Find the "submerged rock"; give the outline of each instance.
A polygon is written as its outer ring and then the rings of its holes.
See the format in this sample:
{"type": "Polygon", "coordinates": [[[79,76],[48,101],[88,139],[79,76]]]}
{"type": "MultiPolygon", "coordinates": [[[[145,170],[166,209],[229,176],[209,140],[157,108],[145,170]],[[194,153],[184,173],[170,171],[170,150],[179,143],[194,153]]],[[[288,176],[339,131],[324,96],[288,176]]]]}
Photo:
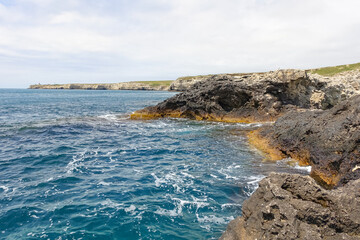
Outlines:
{"type": "Polygon", "coordinates": [[[294,174],[282,174],[272,173],[270,176],[264,179],[259,183],[259,187],[251,197],[243,203],[243,215],[230,222],[227,229],[220,239],[223,240],[247,240],[264,239],[268,240],[275,239],[293,239],[314,240],[327,239],[331,240],[340,239],[354,240],[360,238],[360,180],[351,181],[346,186],[333,190],[327,190],[318,185],[311,177],[294,174]]]}
{"type": "Polygon", "coordinates": [[[135,112],[130,116],[134,119],[147,119],[163,117],[180,117],[201,120],[207,120],[235,122],[273,121],[285,112],[294,109],[302,108],[323,109],[327,109],[332,107],[342,100],[352,96],[356,91],[345,92],[344,89],[348,89],[348,84],[338,85],[330,84],[331,80],[323,78],[319,80],[315,75],[308,76],[305,70],[279,70],[273,72],[263,73],[245,74],[234,77],[230,75],[215,75],[208,78],[200,80],[189,89],[155,106],[146,108],[135,112]]]}
{"type": "MultiPolygon", "coordinates": [[[[331,109],[323,111],[310,111],[312,110],[290,112],[279,118],[273,126],[263,129],[258,133],[251,133],[257,136],[257,143],[261,143],[263,149],[265,144],[258,139],[265,138],[269,145],[268,149],[274,148],[280,154],[291,157],[298,160],[302,163],[312,165],[312,170],[311,175],[318,181],[328,187],[332,187],[344,184],[351,180],[360,178],[360,94],[340,103],[331,109]]],[[[250,140],[253,136],[250,133],[250,140]]]]}

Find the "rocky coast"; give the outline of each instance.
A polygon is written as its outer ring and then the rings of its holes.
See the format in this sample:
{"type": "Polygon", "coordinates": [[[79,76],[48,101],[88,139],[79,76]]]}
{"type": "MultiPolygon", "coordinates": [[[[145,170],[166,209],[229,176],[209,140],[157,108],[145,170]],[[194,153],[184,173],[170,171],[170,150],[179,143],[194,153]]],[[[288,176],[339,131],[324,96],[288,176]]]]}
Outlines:
{"type": "Polygon", "coordinates": [[[170,85],[172,81],[143,81],[139,82],[131,82],[115,83],[93,84],[75,84],[77,83],[71,84],[36,84],[29,87],[31,89],[65,89],[88,90],[139,90],[162,91],[167,91],[170,89],[170,85]]]}
{"type": "Polygon", "coordinates": [[[150,119],[167,117],[186,118],[201,120],[233,122],[275,122],[270,125],[248,133],[249,142],[264,153],[264,158],[268,160],[278,160],[291,157],[301,165],[309,165],[313,168],[309,177],[287,174],[272,174],[261,181],[257,190],[243,205],[242,216],[232,221],[220,239],[360,239],[360,77],[360,70],[353,70],[330,76],[324,76],[303,70],[278,70],[273,72],[236,75],[213,75],[199,80],[182,92],[156,105],[135,112],[131,115],[131,119],[150,119]]]}

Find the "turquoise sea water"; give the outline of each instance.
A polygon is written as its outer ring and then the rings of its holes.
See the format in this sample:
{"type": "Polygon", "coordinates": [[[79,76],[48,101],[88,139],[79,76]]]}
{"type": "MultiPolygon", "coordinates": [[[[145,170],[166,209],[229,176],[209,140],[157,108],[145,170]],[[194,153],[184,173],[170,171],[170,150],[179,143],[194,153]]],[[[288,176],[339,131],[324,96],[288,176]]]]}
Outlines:
{"type": "Polygon", "coordinates": [[[175,94],[167,92],[125,91],[32,90],[18,90],[0,89],[0,239],[200,239],[217,239],[225,229],[228,222],[241,214],[241,204],[255,190],[258,181],[272,171],[298,172],[307,173],[304,169],[290,167],[283,162],[263,164],[261,155],[249,147],[246,141],[245,132],[259,125],[217,123],[170,119],[143,121],[130,121],[127,115],[131,112],[161,101],[175,94]]]}

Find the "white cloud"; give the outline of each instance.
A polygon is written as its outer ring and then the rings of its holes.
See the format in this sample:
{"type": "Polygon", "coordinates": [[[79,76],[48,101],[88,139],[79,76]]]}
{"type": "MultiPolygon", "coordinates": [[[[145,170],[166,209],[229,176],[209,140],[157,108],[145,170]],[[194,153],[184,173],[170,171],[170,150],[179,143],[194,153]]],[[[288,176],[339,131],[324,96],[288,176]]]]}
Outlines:
{"type": "Polygon", "coordinates": [[[360,7],[360,0],[306,0],[302,1],[288,0],[226,0],[222,1],[208,0],[135,0],[131,1],[123,0],[98,1],[94,0],[15,0],[10,4],[0,4],[0,72],[0,86],[10,86],[4,77],[11,79],[12,86],[25,87],[35,79],[63,82],[73,82],[80,78],[84,81],[121,81],[141,79],[173,79],[181,75],[224,72],[239,72],[262,71],[280,68],[306,68],[355,62],[359,62],[360,50],[358,42],[360,35],[360,19],[357,12],[360,7]]]}

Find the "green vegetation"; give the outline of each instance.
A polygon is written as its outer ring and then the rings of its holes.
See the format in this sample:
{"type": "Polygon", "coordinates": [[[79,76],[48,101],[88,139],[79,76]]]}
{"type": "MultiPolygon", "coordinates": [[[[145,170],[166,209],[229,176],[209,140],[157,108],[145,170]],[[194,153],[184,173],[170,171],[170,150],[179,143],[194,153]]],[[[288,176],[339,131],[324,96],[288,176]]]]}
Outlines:
{"type": "Polygon", "coordinates": [[[353,70],[360,69],[360,63],[354,63],[356,64],[339,65],[341,66],[328,67],[313,69],[310,70],[311,73],[314,73],[325,76],[332,76],[339,73],[353,70]]]}
{"type": "Polygon", "coordinates": [[[173,81],[171,80],[165,80],[161,81],[133,81],[136,83],[140,83],[147,84],[153,87],[162,86],[170,86],[173,81]]]}
{"type": "Polygon", "coordinates": [[[186,80],[190,80],[194,78],[200,78],[209,77],[213,75],[211,74],[207,75],[203,75],[191,76],[187,76],[181,77],[178,79],[186,80]]]}
{"type": "MultiPolygon", "coordinates": [[[[191,76],[187,76],[181,77],[178,79],[185,80],[191,80],[195,78],[207,78],[215,75],[219,75],[217,74],[209,74],[207,75],[203,75],[191,76]]],[[[226,75],[235,76],[246,75],[246,73],[226,73],[226,75]]]]}

